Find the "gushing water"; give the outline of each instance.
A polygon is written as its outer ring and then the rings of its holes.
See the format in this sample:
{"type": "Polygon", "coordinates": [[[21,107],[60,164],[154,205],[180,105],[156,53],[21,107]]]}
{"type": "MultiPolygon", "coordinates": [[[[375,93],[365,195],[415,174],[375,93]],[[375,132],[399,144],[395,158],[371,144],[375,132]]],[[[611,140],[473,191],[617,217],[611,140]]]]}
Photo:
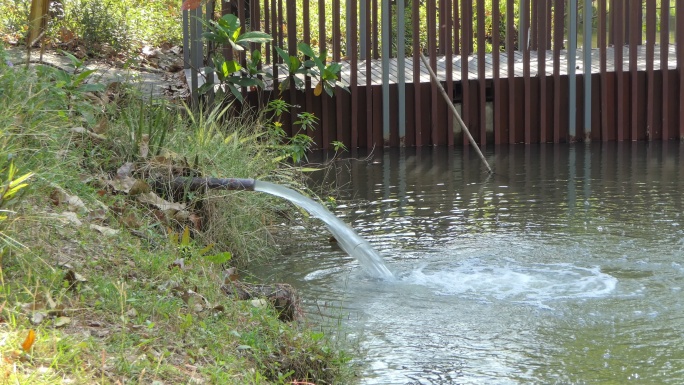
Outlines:
{"type": "Polygon", "coordinates": [[[266,193],[286,199],[304,209],[313,216],[318,218],[324,222],[330,231],[337,240],[341,248],[352,257],[356,258],[366,271],[373,277],[387,280],[395,278],[384,263],[381,256],[377,253],[367,241],[362,238],[348,225],[331,213],[324,207],[316,202],[291,189],[272,183],[260,181],[255,182],[254,190],[266,193]]]}

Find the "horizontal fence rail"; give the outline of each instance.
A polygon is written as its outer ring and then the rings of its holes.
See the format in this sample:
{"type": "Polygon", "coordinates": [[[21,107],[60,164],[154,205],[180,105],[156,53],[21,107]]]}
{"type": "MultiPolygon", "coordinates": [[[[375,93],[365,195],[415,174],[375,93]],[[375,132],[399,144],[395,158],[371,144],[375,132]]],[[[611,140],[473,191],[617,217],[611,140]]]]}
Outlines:
{"type": "Polygon", "coordinates": [[[222,54],[226,59],[235,58],[246,64],[249,52],[234,52],[225,47],[213,47],[202,40],[203,19],[217,18],[229,12],[239,16],[243,31],[261,30],[274,36],[272,43],[251,45],[249,51],[261,50],[263,59],[262,70],[274,76],[265,80],[265,90],[241,89],[248,103],[261,106],[270,98],[282,98],[293,106],[285,123],[287,133],[297,134],[297,114],[306,110],[321,119],[316,130],[308,133],[320,148],[329,148],[335,140],[349,147],[464,145],[469,143],[419,58],[423,52],[479,145],[551,142],[673,140],[684,136],[684,0],[256,0],[235,0],[218,2],[208,1],[197,9],[183,13],[186,72],[194,104],[200,101],[197,90],[206,82],[215,82],[208,64],[211,55],[222,54]],[[300,41],[310,46],[317,53],[327,51],[327,62],[342,63],[341,82],[345,89],[337,87],[330,98],[325,92],[316,96],[317,80],[305,76],[300,87],[291,81],[287,90],[278,90],[287,76],[287,67],[276,51],[277,46],[297,56],[300,41]]]}

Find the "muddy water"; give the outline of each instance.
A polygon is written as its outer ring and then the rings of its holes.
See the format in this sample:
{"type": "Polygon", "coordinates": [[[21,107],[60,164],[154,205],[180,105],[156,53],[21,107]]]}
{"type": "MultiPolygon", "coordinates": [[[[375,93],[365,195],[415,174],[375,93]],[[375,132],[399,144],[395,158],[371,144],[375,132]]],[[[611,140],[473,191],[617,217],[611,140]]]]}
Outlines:
{"type": "Polygon", "coordinates": [[[278,261],[255,272],[266,279],[290,282],[299,289],[311,314],[329,314],[333,324],[339,319],[349,338],[358,342],[364,357],[359,363],[360,382],[366,384],[504,384],[527,383],[684,383],[684,231],[683,227],[684,149],[678,144],[624,144],[496,147],[486,153],[497,173],[488,177],[473,151],[437,149],[381,151],[362,161],[337,162],[337,171],[327,175],[342,188],[335,213],[380,252],[397,279],[393,283],[370,278],[356,261],[330,242],[324,229],[294,229],[310,238],[287,247],[278,261]]]}

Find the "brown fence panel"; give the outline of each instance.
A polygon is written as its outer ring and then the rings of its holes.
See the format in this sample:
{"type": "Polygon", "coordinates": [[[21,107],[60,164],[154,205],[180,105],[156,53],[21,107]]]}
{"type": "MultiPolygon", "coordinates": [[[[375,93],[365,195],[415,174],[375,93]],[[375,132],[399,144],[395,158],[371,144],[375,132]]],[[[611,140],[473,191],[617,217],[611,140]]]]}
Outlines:
{"type": "Polygon", "coordinates": [[[662,75],[662,92],[661,97],[662,101],[661,105],[662,107],[661,111],[662,115],[660,120],[662,127],[662,136],[663,140],[669,140],[671,137],[671,133],[669,121],[670,114],[669,105],[671,103],[666,103],[670,85],[669,84],[669,71],[668,67],[670,38],[670,0],[661,1],[660,18],[660,71],[662,75]]]}
{"type": "Polygon", "coordinates": [[[624,18],[623,1],[617,0],[612,3],[615,10],[613,15],[614,25],[613,31],[614,39],[614,59],[616,82],[616,93],[615,97],[616,103],[617,140],[622,141],[626,139],[628,134],[625,123],[624,114],[625,110],[624,105],[624,89],[625,89],[623,73],[623,62],[624,24],[624,18]]]}
{"type": "Polygon", "coordinates": [[[486,106],[486,90],[485,67],[486,44],[485,43],[485,14],[484,1],[477,1],[477,43],[478,48],[477,52],[478,74],[478,113],[479,111],[478,122],[480,129],[480,147],[485,148],[487,143],[486,106]]]}
{"type": "Polygon", "coordinates": [[[492,48],[493,76],[493,86],[494,102],[493,119],[494,143],[498,144],[502,143],[502,126],[501,121],[502,117],[501,110],[501,93],[500,70],[500,45],[499,38],[500,15],[499,0],[492,0],[492,31],[492,48]]]}
{"type": "Polygon", "coordinates": [[[673,130],[670,129],[669,118],[669,103],[667,98],[669,94],[669,70],[668,66],[669,54],[669,30],[670,0],[661,0],[660,27],[660,62],[662,78],[661,111],[662,115],[661,119],[662,133],[662,139],[667,140],[671,139],[673,130]]]}
{"type": "Polygon", "coordinates": [[[629,62],[630,84],[630,124],[631,132],[630,136],[631,140],[636,140],[640,139],[638,116],[639,99],[638,94],[639,90],[637,76],[637,62],[638,58],[637,53],[637,46],[640,39],[641,31],[641,23],[639,23],[639,17],[641,5],[641,1],[630,0],[628,8],[629,18],[628,30],[629,38],[629,62]]]}
{"type": "MultiPolygon", "coordinates": [[[[433,70],[437,72],[437,31],[435,27],[436,21],[435,22],[437,9],[436,10],[435,0],[427,0],[427,12],[426,16],[427,38],[428,46],[427,44],[428,56],[428,61],[433,70]]],[[[438,101],[437,88],[431,81],[430,84],[430,112],[430,119],[432,123],[428,126],[430,131],[430,144],[434,145],[437,141],[437,105],[438,101]]]]}
{"type": "Polygon", "coordinates": [[[516,127],[515,121],[516,115],[515,101],[517,97],[515,93],[515,41],[514,24],[515,20],[514,9],[515,4],[514,0],[507,0],[506,11],[507,20],[506,25],[506,42],[507,64],[507,69],[508,79],[507,77],[508,91],[508,143],[515,143],[516,141],[515,135],[516,127]]]}
{"type": "Polygon", "coordinates": [[[679,139],[684,138],[684,119],[682,116],[682,111],[684,111],[684,0],[676,0],[676,39],[675,43],[677,48],[677,64],[679,79],[679,94],[677,99],[679,102],[679,108],[677,109],[679,113],[678,129],[679,133],[679,139]]]}
{"type": "Polygon", "coordinates": [[[655,1],[647,1],[646,6],[646,62],[647,84],[647,98],[646,102],[647,108],[647,114],[646,135],[648,140],[654,140],[654,130],[655,132],[654,121],[654,61],[655,57],[656,17],[656,6],[655,1]]]}
{"type": "MultiPolygon", "coordinates": [[[[445,4],[442,9],[444,21],[444,26],[446,31],[444,45],[445,43],[445,51],[444,49],[446,65],[446,85],[445,89],[447,94],[452,101],[454,100],[453,67],[453,36],[452,32],[453,28],[452,21],[452,0],[441,1],[445,4]]],[[[446,143],[449,147],[454,145],[453,130],[454,119],[452,113],[448,112],[446,116],[446,143]]],[[[445,103],[441,104],[446,107],[445,103]]]]}
{"type": "Polygon", "coordinates": [[[538,20],[538,74],[540,90],[539,93],[539,117],[540,141],[544,143],[548,142],[548,133],[547,110],[547,93],[546,70],[546,48],[547,44],[546,39],[547,34],[546,15],[546,1],[543,0],[535,4],[537,8],[536,17],[538,20]]]}
{"type": "Polygon", "coordinates": [[[357,148],[359,143],[359,113],[360,107],[359,103],[358,78],[358,58],[357,49],[358,39],[356,31],[358,30],[358,23],[357,0],[349,2],[350,9],[348,14],[351,16],[351,20],[348,20],[348,24],[351,31],[347,55],[349,57],[351,70],[349,79],[351,99],[351,148],[357,148]]]}
{"type": "Polygon", "coordinates": [[[612,131],[609,127],[608,118],[608,103],[607,80],[607,58],[606,33],[607,29],[606,0],[598,0],[598,39],[597,44],[599,48],[600,87],[601,133],[602,131],[601,137],[603,141],[607,141],[612,135],[612,131]]]}
{"type": "Polygon", "coordinates": [[[373,130],[374,126],[373,121],[373,115],[374,109],[373,100],[374,102],[372,87],[372,63],[371,59],[372,55],[372,37],[373,33],[371,15],[372,17],[371,0],[366,0],[366,19],[364,22],[366,27],[365,54],[365,68],[366,74],[365,78],[366,110],[367,125],[366,130],[366,137],[367,147],[371,148],[377,145],[381,145],[381,143],[375,143],[374,139],[373,130]]]}
{"type": "Polygon", "coordinates": [[[524,16],[525,24],[521,27],[522,33],[520,34],[523,46],[523,68],[524,90],[524,130],[525,134],[524,139],[525,143],[531,143],[531,122],[532,118],[531,111],[531,97],[532,89],[530,75],[531,68],[530,57],[531,57],[530,46],[528,43],[530,18],[529,0],[521,0],[520,13],[524,16]]]}
{"type": "MultiPolygon", "coordinates": [[[[470,105],[469,101],[470,97],[469,70],[468,54],[471,52],[472,36],[472,14],[471,10],[472,4],[472,0],[463,0],[461,4],[462,8],[461,10],[462,20],[461,24],[462,28],[461,33],[461,72],[462,94],[462,100],[461,104],[462,108],[462,118],[465,125],[469,127],[471,123],[470,105]]],[[[465,147],[469,145],[467,136],[463,134],[463,143],[465,147]]]]}

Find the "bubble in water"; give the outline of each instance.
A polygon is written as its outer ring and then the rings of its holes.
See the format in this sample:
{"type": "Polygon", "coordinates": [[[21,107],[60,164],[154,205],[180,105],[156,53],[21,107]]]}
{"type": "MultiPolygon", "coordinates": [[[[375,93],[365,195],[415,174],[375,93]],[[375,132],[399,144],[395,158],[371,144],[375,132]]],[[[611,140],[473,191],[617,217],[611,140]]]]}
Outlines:
{"type": "Polygon", "coordinates": [[[545,308],[549,307],[544,302],[565,299],[580,299],[604,297],[614,291],[618,280],[614,276],[600,272],[599,267],[586,268],[567,264],[530,264],[508,263],[504,265],[496,264],[485,264],[479,261],[468,261],[456,267],[448,267],[435,271],[429,271],[424,267],[415,270],[403,279],[406,282],[431,288],[439,295],[452,295],[471,298],[478,301],[489,300],[503,300],[533,304],[545,308]]]}

